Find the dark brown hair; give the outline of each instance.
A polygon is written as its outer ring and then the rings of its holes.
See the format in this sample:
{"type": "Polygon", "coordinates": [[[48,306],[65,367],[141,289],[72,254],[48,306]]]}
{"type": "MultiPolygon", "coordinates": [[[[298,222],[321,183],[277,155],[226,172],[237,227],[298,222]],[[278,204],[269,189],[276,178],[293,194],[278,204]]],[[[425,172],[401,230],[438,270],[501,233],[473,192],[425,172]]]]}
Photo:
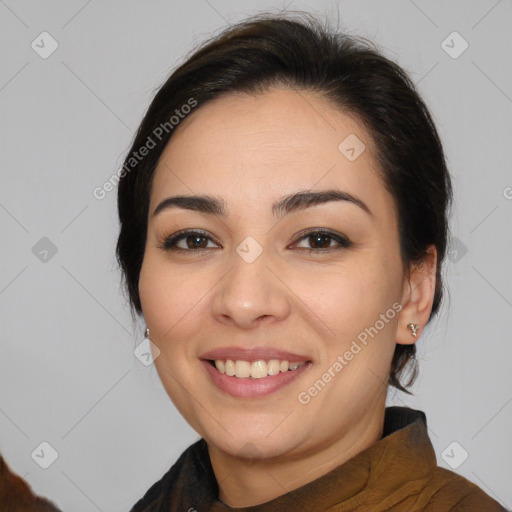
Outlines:
{"type": "MultiPolygon", "coordinates": [[[[318,19],[306,13],[297,16],[264,14],[250,18],[226,29],[201,45],[174,71],[157,92],[142,121],[121,172],[118,190],[118,209],[121,228],[117,245],[117,255],[132,311],[136,314],[142,314],[138,283],[145,247],[151,181],[160,156],[183,114],[223,95],[235,92],[261,93],[274,86],[282,86],[320,93],[332,102],[334,107],[354,116],[365,124],[374,141],[384,185],[394,198],[398,214],[401,258],[406,269],[424,260],[428,246],[433,243],[438,253],[435,295],[430,319],[439,310],[443,292],[441,269],[446,251],[448,232],[448,213],[452,200],[452,188],[441,142],[429,111],[404,70],[379,52],[373,43],[361,37],[350,36],[324,26],[318,19]],[[152,148],[141,159],[133,157],[143,146],[150,147],[149,140],[152,148]]],[[[414,363],[412,375],[405,386],[410,386],[416,377],[415,344],[402,345],[396,344],[388,384],[409,393],[399,380],[410,360],[414,363]]]]}

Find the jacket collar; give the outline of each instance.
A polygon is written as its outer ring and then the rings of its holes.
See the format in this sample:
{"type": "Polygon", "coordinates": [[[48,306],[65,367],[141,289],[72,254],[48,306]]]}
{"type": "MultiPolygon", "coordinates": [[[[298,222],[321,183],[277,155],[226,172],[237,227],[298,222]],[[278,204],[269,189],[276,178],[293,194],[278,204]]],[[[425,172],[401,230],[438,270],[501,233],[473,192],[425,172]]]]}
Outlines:
{"type": "Polygon", "coordinates": [[[335,510],[352,510],[360,504],[377,504],[385,510],[399,499],[397,493],[403,495],[404,491],[413,493],[423,487],[437,464],[434,450],[427,433],[426,417],[423,412],[405,407],[386,407],[382,438],[365,450],[323,476],[271,501],[251,507],[237,508],[230,507],[218,499],[218,487],[210,461],[206,443],[203,438],[188,448],[173,468],[178,470],[170,482],[175,491],[167,488],[169,499],[162,502],[177,507],[168,510],[186,510],[190,507],[200,510],[209,510],[217,512],[280,512],[285,509],[311,511],[325,510],[335,505],[344,507],[335,510]]]}

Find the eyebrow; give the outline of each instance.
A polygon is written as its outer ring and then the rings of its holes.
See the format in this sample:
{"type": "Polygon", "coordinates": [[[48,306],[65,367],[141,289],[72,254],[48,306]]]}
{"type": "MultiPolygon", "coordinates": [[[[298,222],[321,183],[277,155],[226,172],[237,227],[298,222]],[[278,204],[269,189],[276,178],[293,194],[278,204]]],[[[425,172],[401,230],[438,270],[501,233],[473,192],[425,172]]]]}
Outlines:
{"type": "MultiPolygon", "coordinates": [[[[298,210],[303,210],[321,204],[334,201],[343,201],[350,202],[358,206],[373,218],[373,214],[367,204],[357,197],[347,192],[335,189],[328,189],[330,190],[314,191],[303,190],[283,197],[272,205],[272,212],[274,216],[282,216],[298,210]]],[[[161,201],[153,212],[153,217],[165,210],[176,208],[180,208],[209,214],[213,214],[225,217],[227,213],[227,207],[225,201],[219,198],[206,195],[180,195],[169,197],[161,201]]]]}

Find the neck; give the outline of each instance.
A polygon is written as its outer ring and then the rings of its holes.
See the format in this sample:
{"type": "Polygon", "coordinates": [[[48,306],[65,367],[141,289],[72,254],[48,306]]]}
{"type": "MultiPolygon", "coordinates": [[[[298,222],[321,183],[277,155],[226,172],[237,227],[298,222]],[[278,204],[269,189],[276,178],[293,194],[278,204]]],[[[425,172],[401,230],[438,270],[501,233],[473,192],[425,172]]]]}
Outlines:
{"type": "Polygon", "coordinates": [[[344,434],[321,446],[291,457],[283,457],[265,460],[248,460],[233,456],[209,444],[208,448],[212,466],[219,488],[219,500],[232,507],[246,507],[262,504],[285,494],[323,476],[361,452],[368,448],[381,439],[384,419],[385,401],[377,407],[370,408],[359,418],[358,422],[343,429],[344,434]]]}

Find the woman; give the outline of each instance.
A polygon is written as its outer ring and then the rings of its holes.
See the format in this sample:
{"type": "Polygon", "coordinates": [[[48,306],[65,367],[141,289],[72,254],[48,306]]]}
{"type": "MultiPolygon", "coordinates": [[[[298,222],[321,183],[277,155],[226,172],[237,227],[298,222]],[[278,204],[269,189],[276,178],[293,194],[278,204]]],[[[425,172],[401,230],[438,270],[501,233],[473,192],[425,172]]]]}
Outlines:
{"type": "Polygon", "coordinates": [[[388,384],[404,391],[414,378],[401,382],[425,326],[439,309],[442,296],[441,270],[447,243],[451,184],[440,140],[428,111],[405,72],[365,41],[330,32],[307,14],[299,18],[263,15],[233,26],[198,49],[165,82],[150,105],[119,175],[118,205],[121,225],[117,253],[133,310],[144,317],[156,367],[168,395],[185,419],[202,436],[134,506],[132,512],[225,510],[270,511],[295,510],[434,511],[492,511],[505,510],[477,486],[453,472],[439,468],[427,433],[425,413],[402,407],[385,407],[388,384]]]}

